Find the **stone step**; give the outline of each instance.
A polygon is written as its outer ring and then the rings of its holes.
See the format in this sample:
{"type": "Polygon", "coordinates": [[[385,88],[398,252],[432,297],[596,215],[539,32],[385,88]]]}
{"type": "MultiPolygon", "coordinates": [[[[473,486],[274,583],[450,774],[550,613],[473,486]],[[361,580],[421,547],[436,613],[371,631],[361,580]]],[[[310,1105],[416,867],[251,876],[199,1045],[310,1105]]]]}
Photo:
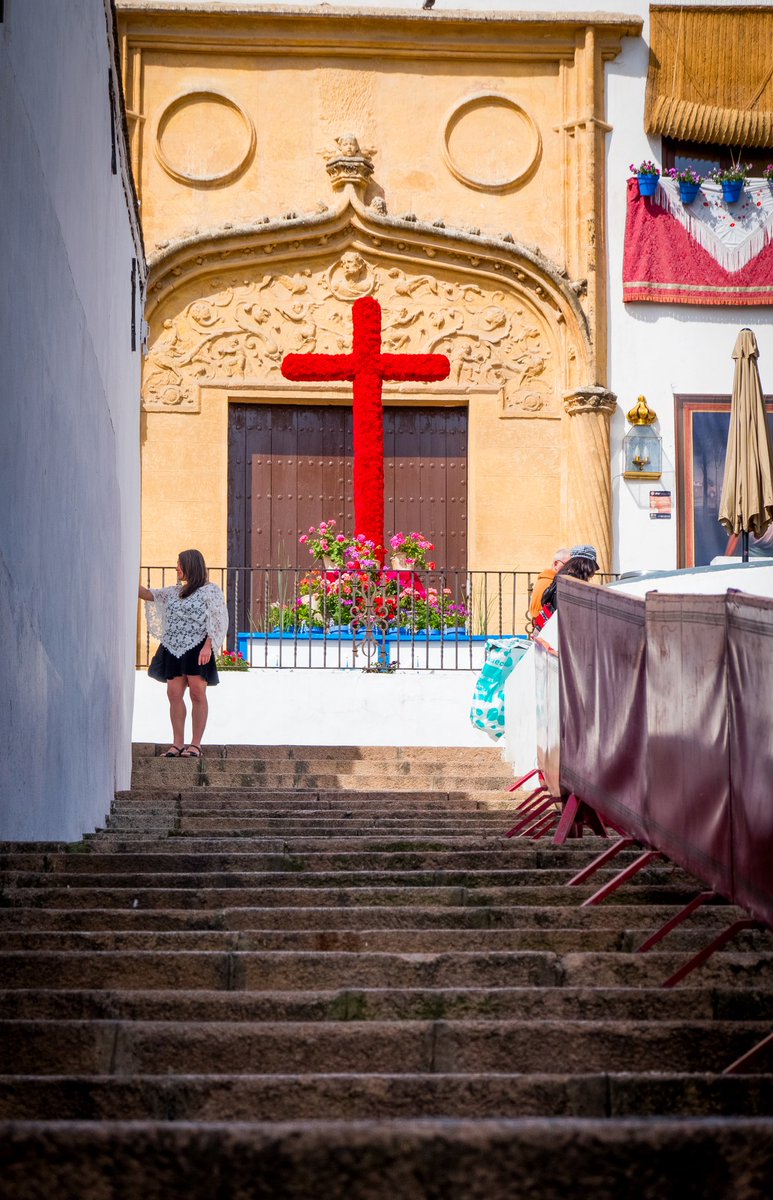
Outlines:
{"type": "MultiPolygon", "coordinates": [[[[459,869],[510,869],[517,873],[541,871],[547,875],[562,871],[575,872],[584,864],[571,854],[550,856],[540,852],[535,844],[529,845],[518,841],[486,837],[476,846],[463,846],[456,850],[445,847],[427,849],[410,842],[385,849],[360,848],[342,852],[325,846],[301,853],[288,850],[259,852],[251,841],[238,852],[203,851],[198,846],[167,842],[164,848],[151,853],[143,850],[105,853],[96,847],[85,854],[29,854],[24,852],[0,855],[0,879],[7,874],[79,874],[116,870],[139,873],[188,870],[240,872],[281,869],[282,864],[293,866],[302,863],[306,869],[321,871],[378,867],[382,869],[432,869],[455,866],[459,869]]],[[[615,859],[615,869],[634,860],[635,852],[630,852],[615,859]]]]}
{"type": "MultiPolygon", "coordinates": [[[[298,875],[292,875],[296,886],[221,886],[205,886],[194,876],[187,876],[187,886],[172,887],[152,885],[146,878],[140,887],[134,878],[124,887],[114,887],[114,876],[106,887],[87,886],[79,879],[77,888],[52,882],[45,886],[5,887],[2,897],[3,907],[47,907],[55,909],[103,908],[206,909],[313,907],[347,908],[369,906],[445,906],[498,907],[504,905],[547,907],[565,905],[568,891],[563,887],[492,886],[482,883],[477,887],[431,885],[419,886],[373,886],[365,880],[360,886],[311,886],[307,876],[299,886],[298,875]]],[[[638,901],[647,906],[684,906],[696,896],[695,887],[640,886],[612,893],[606,903],[608,909],[638,901]]],[[[591,888],[576,888],[570,893],[577,904],[592,894],[591,888]]]]}
{"type": "MultiPolygon", "coordinates": [[[[498,746],[462,747],[405,746],[380,746],[364,747],[349,745],[326,746],[310,745],[259,746],[240,744],[208,744],[203,747],[205,759],[231,759],[293,761],[314,759],[323,761],[335,759],[347,762],[377,761],[419,763],[426,761],[459,762],[467,766],[478,763],[503,765],[502,752],[498,746]]],[[[170,743],[134,743],[133,748],[133,762],[141,762],[163,755],[170,743]]]]}
{"type": "MultiPolygon", "coordinates": [[[[618,952],[570,951],[560,954],[547,951],[463,951],[399,953],[376,951],[141,951],[119,951],[47,951],[7,952],[0,959],[0,988],[37,988],[45,978],[56,989],[87,988],[194,988],[240,990],[275,990],[392,987],[397,979],[410,988],[548,986],[593,987],[657,987],[684,963],[684,953],[653,951],[645,955],[618,952]]],[[[734,979],[748,988],[773,989],[773,953],[717,953],[701,968],[700,983],[724,986],[734,979]]]]}
{"type": "MultiPolygon", "coordinates": [[[[614,928],[547,928],[543,926],[528,928],[419,929],[333,930],[325,928],[302,930],[227,930],[112,931],[0,930],[0,953],[24,951],[145,951],[178,949],[184,951],[340,951],[353,952],[373,950],[390,953],[445,953],[449,951],[491,950],[498,951],[544,950],[560,953],[575,951],[633,952],[649,935],[651,928],[624,929],[614,928]]],[[[670,934],[666,949],[689,956],[697,954],[713,936],[702,929],[680,929],[670,934]]],[[[748,931],[734,940],[734,951],[741,953],[773,953],[773,934],[748,931]]]]}
{"type": "Polygon", "coordinates": [[[740,994],[730,988],[707,988],[694,985],[676,989],[626,988],[607,989],[556,987],[441,988],[345,988],[335,991],[248,992],[193,990],[55,990],[49,987],[0,991],[3,1016],[7,1019],[139,1020],[154,1021],[343,1021],[459,1019],[463,1018],[538,1020],[731,1020],[764,1021],[770,1018],[771,992],[759,989],[740,994]]]}
{"type": "MultiPolygon", "coordinates": [[[[419,787],[425,776],[464,773],[469,779],[494,775],[513,783],[512,772],[502,760],[488,759],[470,762],[460,757],[449,758],[440,752],[419,760],[399,759],[367,760],[313,755],[288,759],[258,755],[236,758],[219,758],[210,756],[194,761],[193,768],[205,774],[227,777],[232,774],[248,773],[261,774],[291,774],[295,777],[318,774],[342,774],[348,777],[380,777],[394,779],[411,776],[419,787]]],[[[135,760],[132,778],[154,780],[168,777],[188,779],[191,773],[191,761],[184,759],[168,759],[156,757],[135,760]]]]}
{"type": "MultiPolygon", "coordinates": [[[[430,929],[605,929],[628,934],[638,929],[649,934],[674,916],[672,907],[622,904],[596,907],[556,906],[549,907],[489,905],[414,907],[396,905],[389,907],[269,907],[205,909],[158,909],[139,907],[84,909],[7,907],[0,909],[0,929],[87,930],[292,930],[317,929],[349,931],[361,930],[430,929]]],[[[682,929],[700,930],[706,940],[745,914],[727,905],[704,906],[691,916],[682,929]]]]}
{"type": "Polygon", "coordinates": [[[95,1075],[39,1077],[31,1076],[0,1076],[0,1119],[32,1120],[40,1112],[56,1113],[59,1120],[260,1121],[359,1119],[364,1111],[372,1118],[481,1117],[547,1116],[611,1118],[635,1115],[754,1116],[773,1109],[773,1080],[770,1076],[722,1077],[708,1074],[664,1073],[644,1078],[633,1073],[521,1074],[446,1073],[438,1074],[329,1074],[234,1076],[188,1074],[181,1076],[136,1074],[130,1079],[95,1075]]]}
{"type": "Polygon", "coordinates": [[[183,1195],[190,1200],[213,1200],[213,1180],[227,1180],[219,1192],[233,1200],[305,1200],[322,1195],[328,1200],[378,1200],[389,1196],[405,1200],[438,1200],[442,1197],[462,1197],[466,1200],[511,1200],[517,1196],[559,1200],[573,1193],[579,1180],[592,1180],[592,1200],[618,1200],[635,1195],[664,1200],[752,1200],[765,1195],[773,1167],[773,1118],[624,1118],[603,1122],[594,1118],[375,1119],[249,1123],[199,1122],[4,1122],[0,1127],[4,1147],[3,1184],[5,1196],[20,1200],[39,1200],[44,1196],[91,1197],[116,1196],[123,1200],[164,1200],[183,1195]]]}
{"type": "Polygon", "coordinates": [[[496,1072],[516,1067],[520,1073],[625,1071],[718,1072],[769,1033],[769,1023],[698,1021],[482,1021],[469,1018],[463,1021],[271,1022],[20,1021],[0,1020],[5,1072],[9,1074],[208,1074],[229,1075],[291,1073],[421,1073],[496,1072]]]}
{"type": "Polygon", "coordinates": [[[432,790],[396,791],[387,789],[344,791],[337,789],[300,791],[285,788],[281,789],[187,788],[150,788],[116,793],[113,810],[170,811],[181,805],[217,806],[224,804],[240,809],[246,805],[258,812],[281,807],[287,814],[298,813],[305,814],[324,809],[370,812],[397,809],[396,815],[428,812],[436,815],[439,809],[447,810],[449,816],[464,812],[515,812],[524,799],[524,795],[498,789],[432,790]]]}
{"type": "MultiPolygon", "coordinates": [[[[0,873],[0,879],[6,887],[97,886],[135,887],[146,881],[149,886],[222,886],[225,880],[234,886],[293,884],[301,874],[308,885],[328,886],[334,879],[344,887],[362,884],[452,886],[474,887],[512,883],[518,887],[541,886],[566,887],[577,872],[575,866],[523,866],[507,848],[489,851],[449,853],[382,853],[342,855],[288,855],[246,856],[247,861],[233,860],[231,867],[207,856],[176,854],[149,856],[74,856],[60,860],[59,869],[37,870],[7,868],[0,873]]],[[[692,877],[667,865],[654,864],[639,873],[630,886],[640,888],[667,883],[699,887],[692,877]]],[[[595,888],[614,877],[618,868],[604,868],[594,874],[595,888]]],[[[588,886],[573,886],[570,895],[581,896],[588,886]]]]}
{"type": "MultiPolygon", "coordinates": [[[[269,772],[234,768],[224,763],[217,767],[201,767],[197,782],[202,788],[213,787],[241,790],[286,790],[295,788],[302,795],[304,791],[396,791],[415,792],[422,783],[431,791],[447,791],[464,792],[470,790],[507,792],[513,777],[501,773],[481,774],[438,772],[422,778],[420,785],[413,775],[400,776],[375,773],[360,776],[321,772],[296,775],[292,772],[273,771],[269,772]]],[[[168,789],[191,786],[192,773],[188,772],[187,765],[178,767],[163,764],[160,759],[158,768],[135,768],[132,774],[132,790],[136,791],[146,786],[162,786],[168,789]]]]}

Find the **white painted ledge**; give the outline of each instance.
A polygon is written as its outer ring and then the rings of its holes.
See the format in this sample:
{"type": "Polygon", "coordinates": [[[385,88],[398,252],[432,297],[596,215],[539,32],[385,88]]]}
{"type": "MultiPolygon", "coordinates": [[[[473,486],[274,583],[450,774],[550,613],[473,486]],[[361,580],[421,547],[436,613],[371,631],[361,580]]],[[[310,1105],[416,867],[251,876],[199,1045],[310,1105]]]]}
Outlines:
{"type": "MultiPolygon", "coordinates": [[[[209,717],[204,744],[412,746],[493,746],[491,739],[471,725],[469,718],[476,671],[404,671],[380,675],[351,670],[254,668],[245,673],[221,672],[219,686],[208,690],[209,717]]],[[[165,686],[137,671],[132,736],[134,741],[157,742],[168,740],[171,732],[165,686]]],[[[190,715],[186,727],[186,738],[190,736],[190,715]]]]}

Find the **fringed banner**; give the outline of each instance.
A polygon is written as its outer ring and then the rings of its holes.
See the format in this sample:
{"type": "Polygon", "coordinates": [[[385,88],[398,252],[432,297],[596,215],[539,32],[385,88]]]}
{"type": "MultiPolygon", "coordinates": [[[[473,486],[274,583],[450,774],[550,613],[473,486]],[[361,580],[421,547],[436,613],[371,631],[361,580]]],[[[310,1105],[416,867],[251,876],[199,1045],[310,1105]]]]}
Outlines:
{"type": "Polygon", "coordinates": [[[740,201],[728,207],[722,199],[720,186],[705,183],[693,205],[684,206],[679,199],[678,183],[661,179],[654,198],[640,198],[637,179],[628,180],[627,213],[623,273],[624,301],[744,306],[773,304],[773,194],[767,182],[746,186],[740,201]]]}

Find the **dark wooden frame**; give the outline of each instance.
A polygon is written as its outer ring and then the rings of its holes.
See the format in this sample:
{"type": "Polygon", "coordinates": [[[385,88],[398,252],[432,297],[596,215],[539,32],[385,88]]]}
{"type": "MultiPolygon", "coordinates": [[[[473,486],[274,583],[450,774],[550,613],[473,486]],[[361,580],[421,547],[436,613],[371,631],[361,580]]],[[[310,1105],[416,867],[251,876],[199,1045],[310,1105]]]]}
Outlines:
{"type": "MultiPolygon", "coordinates": [[[[695,566],[695,554],[693,537],[694,525],[693,496],[693,432],[692,415],[697,412],[730,412],[731,393],[706,395],[680,394],[674,395],[675,415],[676,490],[678,526],[678,567],[695,566]]],[[[773,396],[765,396],[766,407],[769,414],[773,414],[773,396]]]]}

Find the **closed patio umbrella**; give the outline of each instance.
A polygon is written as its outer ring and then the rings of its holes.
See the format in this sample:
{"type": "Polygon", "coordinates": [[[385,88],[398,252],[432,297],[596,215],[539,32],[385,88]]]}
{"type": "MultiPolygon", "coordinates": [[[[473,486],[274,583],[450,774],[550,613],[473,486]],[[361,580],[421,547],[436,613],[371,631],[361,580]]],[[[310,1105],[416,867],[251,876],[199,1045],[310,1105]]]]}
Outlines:
{"type": "Polygon", "coordinates": [[[742,535],[743,561],[748,561],[748,536],[750,532],[759,538],[773,522],[773,452],[757,362],[759,352],[755,336],[750,329],[741,329],[733,351],[735,368],[725,468],[719,511],[719,521],[730,534],[742,535]]]}

